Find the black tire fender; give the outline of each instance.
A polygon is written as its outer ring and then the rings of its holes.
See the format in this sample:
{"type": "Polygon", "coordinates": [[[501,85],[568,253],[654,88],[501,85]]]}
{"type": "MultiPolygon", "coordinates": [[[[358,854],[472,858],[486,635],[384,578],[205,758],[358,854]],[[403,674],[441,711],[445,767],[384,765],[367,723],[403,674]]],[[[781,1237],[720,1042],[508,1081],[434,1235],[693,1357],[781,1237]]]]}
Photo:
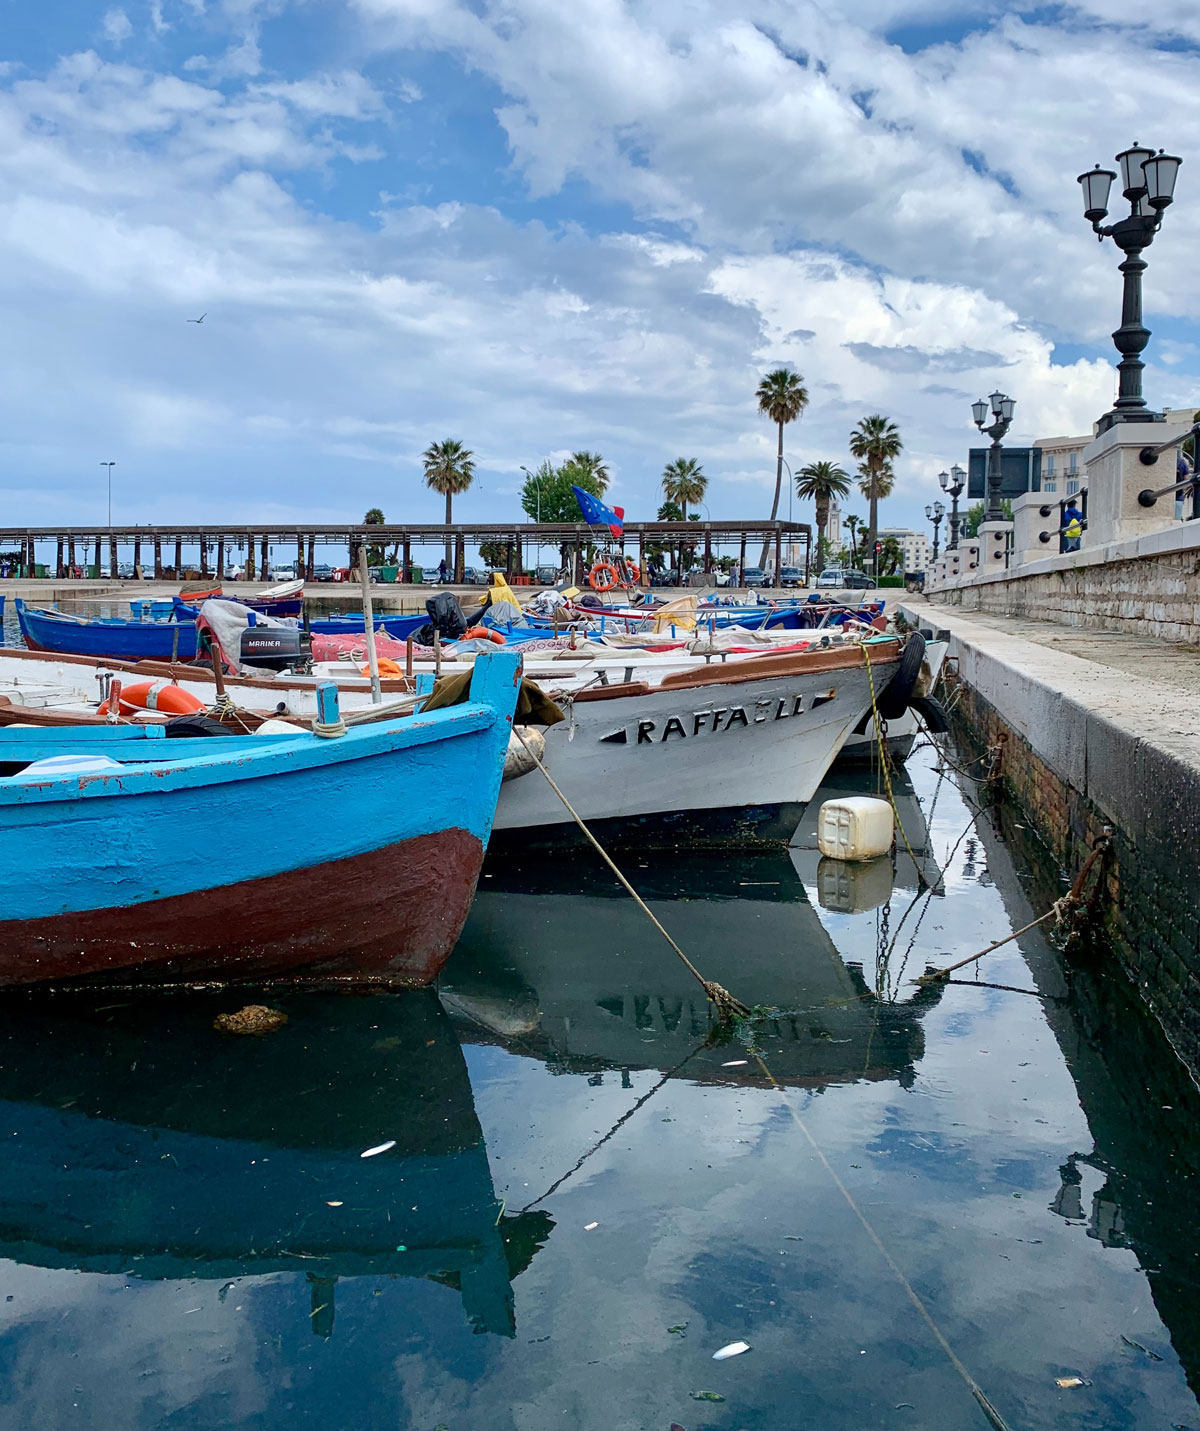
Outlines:
{"type": "Polygon", "coordinates": [[[947,733],[950,728],[948,713],[940,701],[934,696],[920,696],[913,699],[910,704],[910,708],[921,717],[930,735],[947,733]]]}
{"type": "Polygon", "coordinates": [[[906,640],[898,669],[888,684],[877,698],[876,704],[879,717],[885,721],[897,719],[903,715],[908,708],[919,676],[926,649],[925,638],[918,632],[911,632],[906,640]]]}

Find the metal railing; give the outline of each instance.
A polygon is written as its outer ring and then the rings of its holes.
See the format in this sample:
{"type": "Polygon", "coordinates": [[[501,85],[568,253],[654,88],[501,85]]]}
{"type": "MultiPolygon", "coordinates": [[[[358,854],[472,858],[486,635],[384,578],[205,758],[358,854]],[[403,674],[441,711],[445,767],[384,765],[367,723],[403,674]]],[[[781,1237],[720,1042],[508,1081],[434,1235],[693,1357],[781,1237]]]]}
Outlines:
{"type": "Polygon", "coordinates": [[[1080,491],[1055,503],[1044,504],[1039,509],[1039,515],[1043,518],[1049,518],[1057,505],[1059,518],[1057,531],[1043,531],[1039,533],[1039,541],[1044,544],[1048,544],[1057,536],[1059,553],[1068,552],[1066,530],[1069,524],[1065,518],[1066,507],[1077,505],[1081,514],[1080,525],[1081,529],[1080,544],[1082,540],[1082,533],[1088,529],[1088,489],[1084,486],[1080,491]]]}
{"type": "MultiPolygon", "coordinates": [[[[1157,489],[1143,489],[1138,495],[1138,504],[1149,509],[1156,504],[1158,498],[1170,494],[1184,494],[1191,489],[1192,513],[1183,520],[1200,520],[1200,476],[1197,472],[1196,461],[1197,443],[1200,438],[1200,423],[1195,423],[1190,431],[1155,446],[1147,446],[1140,451],[1139,458],[1143,465],[1153,466],[1161,454],[1173,448],[1179,449],[1184,441],[1191,436],[1193,443],[1192,472],[1180,480],[1157,489]]],[[[1187,460],[1186,455],[1180,454],[1180,459],[1186,466],[1187,460]]]]}

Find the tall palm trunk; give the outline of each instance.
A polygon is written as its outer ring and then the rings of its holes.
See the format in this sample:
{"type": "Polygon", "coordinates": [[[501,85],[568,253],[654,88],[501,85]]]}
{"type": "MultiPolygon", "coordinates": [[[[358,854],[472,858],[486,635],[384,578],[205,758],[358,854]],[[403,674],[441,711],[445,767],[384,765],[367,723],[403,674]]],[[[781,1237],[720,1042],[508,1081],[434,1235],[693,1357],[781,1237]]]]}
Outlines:
{"type": "MultiPolygon", "coordinates": [[[[775,522],[779,504],[781,491],[783,464],[783,446],[784,424],[781,420],[778,425],[777,473],[774,497],[770,517],[771,522],[775,522]]],[[[771,545],[771,539],[769,534],[764,542],[759,564],[761,568],[765,571],[768,559],[768,555],[771,545]]]]}
{"type": "Polygon", "coordinates": [[[877,533],[877,518],[878,498],[877,485],[878,469],[876,463],[872,460],[869,465],[870,475],[869,528],[866,555],[871,564],[871,575],[877,579],[879,563],[876,553],[877,533]]]}
{"type": "Polygon", "coordinates": [[[829,501],[827,497],[824,502],[818,501],[816,508],[817,536],[817,558],[816,565],[818,574],[824,567],[826,541],[825,532],[829,514],[829,501]]]}
{"type": "MultiPolygon", "coordinates": [[[[452,493],[447,491],[445,495],[446,508],[445,515],[445,522],[448,528],[452,523],[452,493]]],[[[448,568],[452,568],[453,561],[451,540],[448,533],[445,545],[445,560],[448,568]]]]}

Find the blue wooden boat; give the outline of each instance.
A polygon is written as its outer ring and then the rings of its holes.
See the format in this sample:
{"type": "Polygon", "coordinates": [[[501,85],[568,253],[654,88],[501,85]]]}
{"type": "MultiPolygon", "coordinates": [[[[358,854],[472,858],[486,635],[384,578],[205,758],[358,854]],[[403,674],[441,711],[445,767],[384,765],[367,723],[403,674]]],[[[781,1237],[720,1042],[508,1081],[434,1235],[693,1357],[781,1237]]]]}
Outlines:
{"type": "MultiPolygon", "coordinates": [[[[373,619],[376,630],[384,630],[395,639],[404,640],[429,621],[428,614],[376,614],[373,619]]],[[[308,620],[308,628],[313,634],[355,636],[363,633],[364,623],[362,616],[348,614],[308,620]]],[[[178,598],[174,598],[173,619],[184,622],[195,621],[200,609],[188,605],[178,598]]],[[[229,600],[238,605],[245,604],[232,598],[213,598],[219,600],[229,600]]]]}
{"type": "Polygon", "coordinates": [[[81,618],[64,613],[30,606],[17,597],[15,606],[22,635],[29,649],[65,654],[126,660],[193,661],[198,657],[195,621],[138,621],[121,618],[81,618]]]}
{"type": "Polygon", "coordinates": [[[96,976],[248,978],[292,973],[379,978],[406,984],[430,983],[448,956],[467,914],[493,820],[521,672],[520,655],[499,648],[477,659],[466,704],[352,727],[335,739],[311,734],[167,740],[156,727],[70,729],[0,728],[0,985],[96,976]],[[60,758],[73,756],[83,767],[63,770],[60,758]]]}
{"type": "Polygon", "coordinates": [[[410,1278],[408,1298],[420,1304],[458,1290],[466,1319],[475,1331],[511,1337],[516,1329],[511,1279],[526,1267],[555,1225],[546,1212],[508,1213],[496,1195],[462,1049],[433,989],[381,997],[353,997],[273,990],[270,1002],[287,1013],[288,1025],[270,1038],[220,1038],[212,1030],[214,1016],[237,1006],[227,993],[192,993],[185,999],[123,996],[121,1007],[94,1008],[89,998],[25,998],[0,1010],[0,1131],[6,1154],[0,1165],[0,1255],[23,1264],[141,1281],[186,1279],[210,1283],[209,1297],[220,1282],[288,1273],[282,1302],[291,1335],[334,1337],[338,1298],[370,1293],[354,1279],[410,1278]],[[379,1156],[362,1159],[365,1149],[391,1143],[379,1156]]]}

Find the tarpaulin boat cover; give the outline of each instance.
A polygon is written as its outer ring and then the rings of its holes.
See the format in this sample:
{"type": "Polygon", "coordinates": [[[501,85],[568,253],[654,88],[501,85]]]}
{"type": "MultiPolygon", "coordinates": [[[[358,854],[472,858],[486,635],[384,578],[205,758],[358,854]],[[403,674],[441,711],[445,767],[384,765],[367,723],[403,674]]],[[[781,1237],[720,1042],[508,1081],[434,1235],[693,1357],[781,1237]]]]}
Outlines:
{"type": "Polygon", "coordinates": [[[218,647],[225,666],[242,674],[262,675],[259,668],[241,665],[239,657],[242,633],[251,625],[295,629],[300,625],[296,619],[267,616],[231,600],[214,598],[202,602],[196,622],[197,632],[207,630],[218,647]]]}

